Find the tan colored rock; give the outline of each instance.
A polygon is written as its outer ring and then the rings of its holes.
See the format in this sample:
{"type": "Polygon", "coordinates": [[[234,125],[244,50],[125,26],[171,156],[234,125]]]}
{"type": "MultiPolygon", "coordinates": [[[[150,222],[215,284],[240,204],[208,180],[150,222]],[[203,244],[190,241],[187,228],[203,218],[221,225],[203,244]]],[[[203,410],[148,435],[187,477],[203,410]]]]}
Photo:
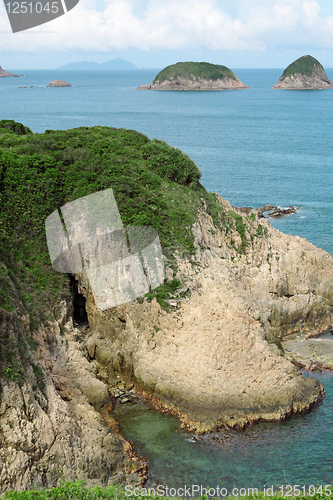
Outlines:
{"type": "Polygon", "coordinates": [[[194,80],[178,77],[170,81],[169,80],[162,82],[152,83],[144,85],[138,87],[137,90],[181,90],[185,91],[194,90],[196,91],[219,90],[248,89],[249,87],[244,84],[236,77],[236,79],[226,78],[213,81],[214,80],[207,80],[202,78],[194,80]]]}
{"type": "Polygon", "coordinates": [[[286,353],[287,358],[298,363],[305,369],[310,370],[333,370],[333,339],[320,338],[310,339],[298,338],[289,340],[287,337],[287,340],[283,341],[282,345],[286,353]]]}
{"type": "MultiPolygon", "coordinates": [[[[89,363],[85,356],[86,350],[79,340],[80,334],[69,321],[61,335],[58,322],[50,323],[47,328],[40,327],[37,339],[39,346],[35,361],[43,371],[44,390],[39,388],[33,369],[29,367],[23,383],[20,387],[14,382],[2,381],[3,390],[0,407],[0,487],[1,491],[51,487],[57,485],[61,477],[71,481],[82,480],[88,485],[117,484],[130,483],[134,485],[141,484],[145,477],[146,466],[139,460],[134,465],[132,458],[134,453],[132,447],[115,431],[116,425],[112,417],[110,401],[107,386],[96,378],[96,361],[89,363]],[[100,414],[95,408],[102,409],[100,414]]],[[[59,323],[66,317],[63,304],[60,308],[59,323]]],[[[22,324],[27,325],[25,316],[22,324]]]]}
{"type": "Polygon", "coordinates": [[[53,80],[55,81],[51,81],[49,85],[46,87],[71,87],[71,84],[68,83],[62,80],[53,80]]]}
{"type": "MultiPolygon", "coordinates": [[[[200,263],[201,268],[194,268],[190,261],[178,259],[178,276],[192,292],[189,298],[181,300],[181,308],[172,313],[163,312],[157,302],[139,304],[134,302],[102,312],[96,309],[87,281],[82,277],[83,290],[87,298],[87,309],[91,332],[103,332],[103,338],[96,341],[97,361],[102,364],[103,350],[108,339],[113,347],[107,351],[107,367],[134,379],[138,388],[159,405],[179,415],[183,425],[199,432],[213,429],[224,423],[235,427],[259,420],[278,420],[295,413],[307,411],[323,397],[323,387],[317,380],[303,377],[293,364],[282,356],[278,346],[281,339],[296,331],[303,335],[327,329],[333,314],[333,259],[331,255],[297,236],[286,235],[272,228],[266,220],[243,219],[248,228],[245,235],[248,245],[246,255],[239,254],[235,248],[242,243],[235,225],[227,235],[219,230],[203,209],[193,227],[196,250],[195,260],[200,263]],[[263,235],[262,239],[254,236],[260,227],[263,235]]],[[[220,199],[226,209],[231,210],[230,204],[220,199]]]]}

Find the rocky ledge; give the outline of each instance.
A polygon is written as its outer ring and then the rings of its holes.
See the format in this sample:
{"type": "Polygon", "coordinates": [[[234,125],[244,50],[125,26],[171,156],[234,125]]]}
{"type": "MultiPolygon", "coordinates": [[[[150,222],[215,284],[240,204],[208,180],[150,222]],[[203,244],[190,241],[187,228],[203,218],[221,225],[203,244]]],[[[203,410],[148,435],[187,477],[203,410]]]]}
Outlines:
{"type": "MultiPolygon", "coordinates": [[[[137,397],[151,401],[156,408],[178,415],[181,426],[198,434],[227,427],[236,429],[261,420],[273,421],[308,411],[324,397],[324,388],[317,379],[302,376],[285,344],[289,335],[297,332],[303,336],[326,330],[330,325],[333,312],[333,257],[301,238],[284,234],[270,226],[267,220],[257,218],[255,213],[245,217],[238,211],[234,213],[246,224],[245,237],[250,246],[245,255],[237,251],[242,242],[235,223],[226,230],[217,228],[204,205],[192,227],[195,249],[194,262],[176,254],[177,276],[184,286],[175,292],[168,313],[155,301],[135,301],[104,311],[98,311],[86,275],[77,275],[78,293],[85,297],[89,328],[73,327],[72,311],[64,302],[60,304],[57,318],[31,333],[29,316],[23,316],[16,322],[8,312],[1,315],[2,327],[9,329],[13,341],[17,341],[20,330],[39,346],[34,355],[35,366],[30,367],[23,382],[4,381],[0,409],[0,482],[2,490],[51,487],[59,482],[59,473],[68,480],[81,479],[87,484],[142,484],[146,478],[146,464],[119,434],[112,410],[117,399],[122,405],[137,397]]],[[[175,278],[170,262],[164,257],[167,280],[175,278]]],[[[231,211],[230,204],[218,197],[223,210],[231,211]]]]}

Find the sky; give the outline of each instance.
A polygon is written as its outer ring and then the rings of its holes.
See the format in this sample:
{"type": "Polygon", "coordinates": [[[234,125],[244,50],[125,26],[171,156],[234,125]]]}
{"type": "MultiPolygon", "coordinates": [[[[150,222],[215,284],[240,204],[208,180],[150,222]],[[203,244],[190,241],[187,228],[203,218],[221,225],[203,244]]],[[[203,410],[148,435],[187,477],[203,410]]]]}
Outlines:
{"type": "Polygon", "coordinates": [[[18,33],[12,33],[4,4],[0,4],[0,65],[6,69],[52,69],[71,62],[87,60],[101,62],[120,57],[133,63],[142,68],[161,68],[179,61],[205,61],[217,64],[223,64],[231,68],[283,68],[302,55],[310,54],[315,57],[326,67],[333,66],[333,0],[80,0],[78,5],[66,14],[41,26],[18,33]]]}

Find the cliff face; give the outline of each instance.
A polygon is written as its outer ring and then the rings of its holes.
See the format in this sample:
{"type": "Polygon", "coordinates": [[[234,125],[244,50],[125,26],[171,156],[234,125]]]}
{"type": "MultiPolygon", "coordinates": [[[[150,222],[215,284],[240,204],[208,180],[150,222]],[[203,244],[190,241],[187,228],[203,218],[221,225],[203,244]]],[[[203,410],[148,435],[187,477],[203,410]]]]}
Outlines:
{"type": "MultiPolygon", "coordinates": [[[[0,411],[0,483],[3,490],[54,486],[62,475],[67,479],[82,479],[88,484],[140,483],[146,478],[146,468],[130,446],[116,431],[116,424],[112,417],[114,382],[118,374],[129,382],[135,382],[136,391],[152,401],[158,408],[175,413],[185,428],[201,432],[214,429],[223,424],[238,428],[258,420],[278,420],[290,415],[307,411],[324,396],[323,387],[316,379],[303,377],[294,365],[282,356],[277,344],[292,332],[307,333],[326,329],[330,325],[333,308],[333,260],[331,256],[301,238],[285,235],[273,229],[264,220],[263,238],[253,239],[261,228],[255,216],[247,216],[245,236],[252,248],[244,255],[235,250],[241,246],[241,238],[235,226],[226,233],[218,229],[203,207],[192,229],[195,238],[196,264],[176,253],[178,267],[177,276],[183,283],[183,287],[170,302],[171,312],[164,311],[156,301],[140,303],[136,301],[101,312],[97,310],[85,275],[78,275],[78,292],[87,296],[86,309],[90,327],[86,330],[73,327],[70,309],[62,302],[57,318],[33,334],[29,328],[29,318],[23,316],[15,322],[9,315],[3,317],[15,339],[20,329],[39,343],[34,355],[37,371],[30,367],[22,384],[4,380],[0,411]],[[43,386],[39,383],[42,372],[43,386]]],[[[169,262],[165,259],[167,277],[174,277],[169,262]]],[[[229,211],[232,207],[220,198],[221,207],[229,211]]]]}
{"type": "MultiPolygon", "coordinates": [[[[183,291],[189,290],[187,299],[176,297],[172,304],[180,304],[180,308],[168,313],[162,310],[157,302],[131,303],[103,312],[97,310],[85,279],[81,277],[81,290],[86,296],[90,330],[85,344],[90,358],[96,360],[100,368],[99,374],[106,382],[115,369],[134,381],[138,387],[159,406],[178,414],[184,426],[198,432],[214,429],[224,423],[236,428],[258,420],[277,420],[292,414],[306,411],[323,396],[323,387],[317,380],[303,377],[293,364],[282,356],[278,347],[280,340],[292,332],[321,331],[330,325],[333,309],[333,257],[299,237],[285,235],[267,225],[267,234],[254,245],[247,255],[241,255],[228,244],[232,241],[238,246],[236,231],[228,235],[219,232],[211,218],[203,211],[193,229],[197,251],[196,260],[201,266],[195,270],[189,260],[178,258],[178,276],[184,283],[183,291]]],[[[258,222],[252,218],[245,236],[250,240],[258,229],[258,222]]],[[[229,204],[220,200],[225,208],[231,208],[229,204]]]]}
{"type": "MultiPolygon", "coordinates": [[[[129,444],[118,433],[112,414],[118,385],[149,398],[158,407],[176,413],[185,427],[199,432],[213,429],[224,423],[238,428],[260,419],[273,420],[307,410],[323,396],[323,386],[314,379],[303,377],[293,364],[282,355],[281,342],[296,332],[303,336],[324,330],[330,326],[333,309],[333,257],[300,238],[285,235],[275,230],[249,210],[244,215],[221,198],[205,191],[198,181],[200,174],[198,167],[184,154],[157,140],[152,141],[136,132],[97,127],[35,134],[21,124],[7,120],[0,122],[3,198],[3,215],[0,243],[0,383],[0,482],[2,490],[54,486],[62,475],[67,479],[82,479],[88,484],[140,483],[145,479],[146,469],[129,444]],[[98,311],[85,274],[77,275],[78,287],[75,293],[85,296],[89,328],[74,328],[68,276],[55,272],[51,266],[45,239],[45,220],[52,212],[70,201],[112,187],[125,226],[145,225],[158,228],[166,269],[166,283],[149,294],[150,299],[138,300],[104,311],[98,311]],[[21,187],[28,185],[34,188],[22,192],[21,187]]],[[[80,315],[85,300],[80,296],[80,315]]]]}
{"type": "MultiPolygon", "coordinates": [[[[82,332],[73,327],[66,304],[62,302],[60,316],[45,327],[40,326],[33,339],[40,344],[33,358],[34,364],[27,368],[23,381],[19,383],[14,380],[3,380],[0,407],[0,479],[1,491],[12,490],[23,490],[56,486],[60,478],[74,481],[83,480],[87,485],[116,484],[125,483],[140,484],[145,480],[146,467],[136,455],[131,445],[118,434],[116,424],[112,417],[112,402],[106,385],[96,378],[96,363],[87,361],[81,338],[82,332]]],[[[17,318],[7,315],[2,317],[1,328],[9,328],[12,342],[16,342],[20,331],[25,330],[26,338],[31,338],[28,317],[17,318]]]]}

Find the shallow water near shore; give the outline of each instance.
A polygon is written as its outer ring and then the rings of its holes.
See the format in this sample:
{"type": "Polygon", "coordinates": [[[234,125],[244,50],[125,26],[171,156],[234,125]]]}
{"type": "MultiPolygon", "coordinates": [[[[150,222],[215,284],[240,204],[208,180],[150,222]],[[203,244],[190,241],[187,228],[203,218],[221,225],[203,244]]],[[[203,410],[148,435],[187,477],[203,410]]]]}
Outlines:
{"type": "MultiPolygon", "coordinates": [[[[155,137],[183,150],[195,161],[202,171],[201,181],[207,190],[217,192],[233,205],[258,207],[270,203],[281,206],[295,205],[301,209],[298,213],[281,219],[271,219],[271,224],[285,233],[298,234],[333,254],[333,177],[332,173],[333,141],[333,90],[313,91],[286,91],[270,89],[282,73],[283,69],[234,69],[239,78],[252,88],[248,90],[217,92],[163,92],[135,91],[138,85],[151,82],[159,70],[93,71],[69,71],[59,70],[37,71],[15,69],[13,73],[26,74],[24,78],[0,78],[1,119],[15,119],[40,134],[47,129],[63,129],[98,125],[139,130],[151,139],[155,137]],[[54,79],[63,79],[72,84],[72,88],[45,88],[54,79]],[[34,86],[22,90],[19,86],[34,86]]],[[[136,443],[137,451],[149,460],[150,482],[158,481],[171,487],[194,483],[214,487],[259,487],[289,483],[304,485],[333,482],[333,375],[329,373],[311,374],[323,382],[326,394],[324,401],[307,415],[293,418],[281,423],[260,423],[240,433],[231,432],[222,444],[205,439],[195,440],[193,436],[177,430],[177,420],[146,408],[128,407],[128,414],[117,416],[123,433],[136,443]]],[[[333,69],[327,69],[328,76],[333,80],[333,69]]]]}
{"type": "MultiPolygon", "coordinates": [[[[213,434],[223,442],[213,441],[211,436],[196,436],[177,429],[177,419],[167,414],[161,414],[145,405],[123,406],[117,409],[116,416],[122,434],[134,443],[137,452],[148,460],[150,477],[147,486],[152,486],[157,483],[172,489],[195,484],[213,488],[225,488],[230,492],[234,487],[241,488],[253,487],[260,489],[273,485],[276,492],[281,485],[306,485],[333,484],[333,457],[332,453],[333,433],[333,373],[316,373],[312,375],[323,383],[326,393],[325,399],[307,415],[293,417],[281,422],[255,424],[244,431],[225,431],[213,434]]],[[[305,377],[310,375],[304,371],[305,377]]]]}

